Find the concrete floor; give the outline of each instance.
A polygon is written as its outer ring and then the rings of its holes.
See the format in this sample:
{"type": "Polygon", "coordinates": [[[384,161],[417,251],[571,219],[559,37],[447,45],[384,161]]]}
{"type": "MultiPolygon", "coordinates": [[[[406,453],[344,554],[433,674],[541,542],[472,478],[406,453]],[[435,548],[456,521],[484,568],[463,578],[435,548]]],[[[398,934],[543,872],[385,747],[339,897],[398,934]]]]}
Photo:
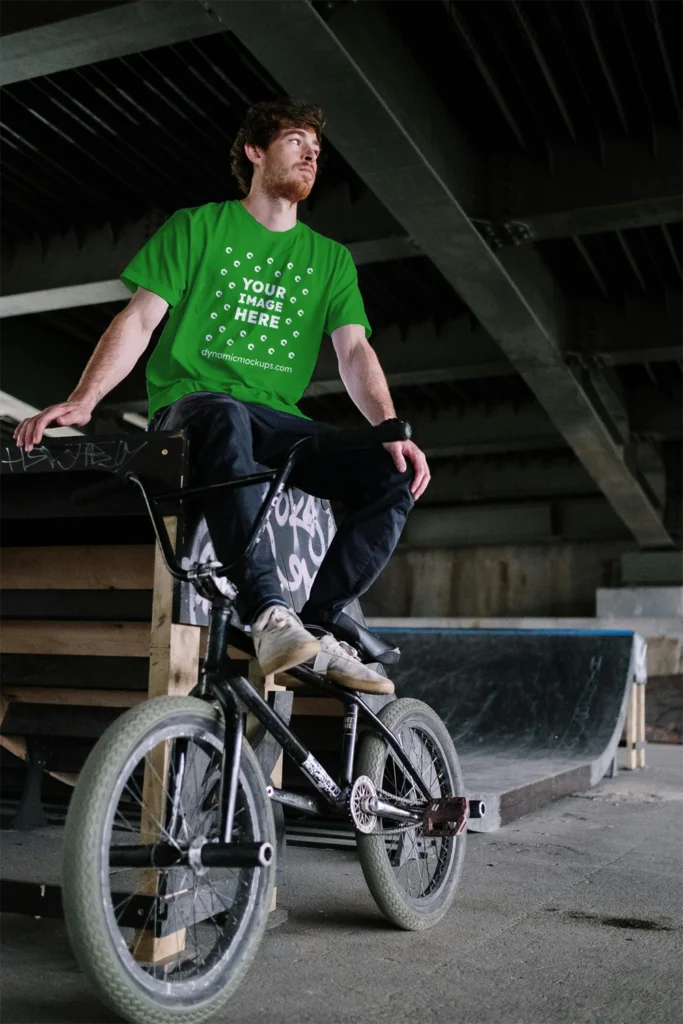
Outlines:
{"type": "MultiPolygon", "coordinates": [[[[287,884],[280,888],[280,905],[289,909],[288,921],[267,935],[251,972],[219,1021],[246,1024],[370,1024],[424,1021],[444,1024],[679,1024],[683,1002],[681,972],[683,792],[683,748],[650,746],[648,770],[607,779],[589,793],[567,798],[494,834],[470,834],[463,880],[456,902],[444,922],[427,933],[402,933],[385,924],[366,890],[354,853],[290,848],[287,884]]],[[[2,915],[2,1019],[5,1024],[94,1024],[117,1020],[92,996],[69,951],[62,922],[2,915]]]]}

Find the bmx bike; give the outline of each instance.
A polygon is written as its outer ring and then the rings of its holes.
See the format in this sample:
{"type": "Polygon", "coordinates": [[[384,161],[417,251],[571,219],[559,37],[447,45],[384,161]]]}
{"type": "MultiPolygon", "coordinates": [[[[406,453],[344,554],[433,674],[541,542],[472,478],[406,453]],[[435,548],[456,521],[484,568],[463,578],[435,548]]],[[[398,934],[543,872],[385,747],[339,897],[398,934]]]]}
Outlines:
{"type": "Polygon", "coordinates": [[[467,801],[457,754],[446,728],[433,710],[416,699],[395,699],[375,714],[360,695],[302,665],[287,674],[336,698],[344,704],[341,762],[337,779],[332,777],[229,657],[229,644],[253,657],[250,633],[232,624],[237,589],[228,581],[232,566],[208,562],[184,569],[178,564],[158,503],[164,499],[194,500],[214,489],[270,483],[242,558],[248,559],[261,538],[296,460],[309,453],[365,447],[410,436],[410,426],[394,419],[374,427],[297,441],[280,468],[205,487],[154,496],[136,473],[122,473],[81,493],[83,501],[126,483],[137,488],[145,502],[166,567],[175,579],[192,583],[211,607],[207,649],[197,685],[188,697],[158,696],[124,713],[102,735],[83,766],[66,819],[63,867],[63,906],[68,933],[76,959],[104,1002],[132,1024],[197,1024],[218,1012],[238,985],[256,954],[270,913],[275,875],[273,801],[313,815],[335,816],[353,825],[364,877],[379,908],[398,927],[417,931],[436,924],[450,907],[461,875],[468,819],[481,811],[467,801]],[[306,777],[315,795],[279,790],[268,784],[244,732],[244,713],[250,711],[306,777]]]}

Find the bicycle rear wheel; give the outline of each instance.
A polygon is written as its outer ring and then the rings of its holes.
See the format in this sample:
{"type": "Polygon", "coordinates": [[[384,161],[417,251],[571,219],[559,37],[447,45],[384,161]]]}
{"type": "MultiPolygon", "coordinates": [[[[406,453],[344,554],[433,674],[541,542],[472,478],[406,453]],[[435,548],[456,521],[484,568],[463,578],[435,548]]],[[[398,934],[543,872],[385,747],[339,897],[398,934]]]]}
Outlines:
{"type": "MultiPolygon", "coordinates": [[[[423,930],[436,924],[445,914],[453,901],[462,870],[466,838],[465,834],[455,838],[425,836],[421,826],[400,827],[396,821],[378,818],[373,834],[355,833],[363,873],[374,899],[386,917],[399,927],[408,930],[423,930]]],[[[404,751],[434,798],[465,796],[465,790],[457,754],[450,736],[437,714],[427,705],[415,699],[398,699],[385,706],[377,716],[399,739],[404,751]]],[[[356,765],[356,776],[367,776],[378,791],[401,799],[405,805],[421,808],[426,802],[385,740],[378,733],[366,733],[360,743],[356,765]]]]}
{"type": "MultiPolygon", "coordinates": [[[[274,862],[259,868],[211,868],[198,875],[190,866],[126,868],[110,867],[111,849],[153,843],[167,843],[184,850],[197,838],[218,839],[218,800],[222,747],[222,716],[217,709],[195,698],[158,697],[120,716],[98,742],[85,765],[72,798],[66,823],[63,870],[63,903],[69,937],[78,961],[104,1001],[131,1024],[198,1024],[218,1011],[238,985],[260,944],[270,909],[275,870],[274,862]]],[[[273,817],[262,774],[252,749],[244,742],[232,841],[276,843],[273,817]]]]}

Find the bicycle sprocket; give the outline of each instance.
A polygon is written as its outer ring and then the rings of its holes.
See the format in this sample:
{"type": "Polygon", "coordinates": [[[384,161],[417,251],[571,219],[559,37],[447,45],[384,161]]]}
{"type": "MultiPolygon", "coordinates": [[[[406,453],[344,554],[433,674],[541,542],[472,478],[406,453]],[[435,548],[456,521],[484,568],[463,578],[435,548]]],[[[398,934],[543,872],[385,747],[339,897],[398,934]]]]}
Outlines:
{"type": "Polygon", "coordinates": [[[362,775],[355,779],[349,795],[349,811],[356,829],[360,832],[366,834],[372,833],[377,823],[377,816],[368,809],[369,802],[377,797],[377,791],[373,781],[366,776],[362,775]]]}

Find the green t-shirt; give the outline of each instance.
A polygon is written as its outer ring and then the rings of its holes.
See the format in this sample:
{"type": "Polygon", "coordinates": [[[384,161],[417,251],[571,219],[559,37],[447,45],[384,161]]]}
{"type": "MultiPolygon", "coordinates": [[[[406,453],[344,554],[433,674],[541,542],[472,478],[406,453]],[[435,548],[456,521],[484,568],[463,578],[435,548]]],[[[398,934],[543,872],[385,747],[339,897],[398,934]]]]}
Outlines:
{"type": "Polygon", "coordinates": [[[313,374],[323,336],[344,325],[359,324],[370,332],[351,255],[345,247],[321,235],[299,222],[288,231],[274,232],[264,227],[236,200],[177,210],[124,269],[121,279],[133,293],[139,285],[164,298],[171,306],[169,319],[147,364],[149,415],[192,392],[209,391],[228,393],[236,398],[302,416],[296,406],[313,374]]]}

